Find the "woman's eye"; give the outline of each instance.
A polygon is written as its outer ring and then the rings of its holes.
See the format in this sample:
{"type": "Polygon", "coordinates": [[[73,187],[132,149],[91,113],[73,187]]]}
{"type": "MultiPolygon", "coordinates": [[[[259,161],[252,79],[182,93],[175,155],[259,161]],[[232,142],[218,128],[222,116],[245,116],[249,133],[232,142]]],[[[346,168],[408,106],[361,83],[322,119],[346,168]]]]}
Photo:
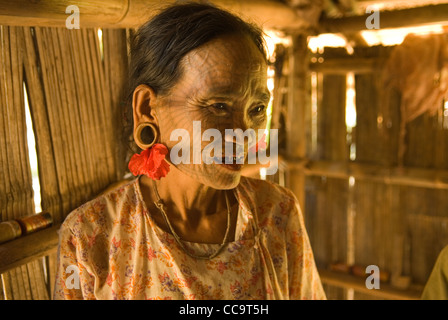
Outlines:
{"type": "Polygon", "coordinates": [[[259,105],[261,106],[258,106],[253,109],[252,108],[252,113],[257,114],[261,113],[265,111],[265,106],[263,105],[259,105]]]}
{"type": "Polygon", "coordinates": [[[225,103],[215,103],[210,105],[211,109],[212,112],[216,115],[223,115],[221,116],[227,115],[230,110],[228,105],[225,103]]]}
{"type": "Polygon", "coordinates": [[[223,103],[216,103],[212,105],[215,109],[222,110],[227,110],[227,105],[223,103]]]}

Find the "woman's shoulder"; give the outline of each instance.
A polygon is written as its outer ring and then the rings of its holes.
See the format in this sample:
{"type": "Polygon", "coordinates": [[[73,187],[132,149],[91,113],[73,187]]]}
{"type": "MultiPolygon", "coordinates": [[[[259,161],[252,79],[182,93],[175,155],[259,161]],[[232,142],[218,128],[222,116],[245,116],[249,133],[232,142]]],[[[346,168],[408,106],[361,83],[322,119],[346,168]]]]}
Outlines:
{"type": "Polygon", "coordinates": [[[293,207],[299,205],[297,198],[291,190],[276,183],[270,181],[258,179],[247,177],[242,177],[240,184],[246,191],[246,192],[255,203],[259,206],[267,205],[274,206],[280,206],[283,208],[288,207],[289,211],[293,207]]]}
{"type": "Polygon", "coordinates": [[[244,201],[248,204],[249,210],[256,219],[259,228],[267,231],[270,241],[279,240],[283,239],[289,227],[297,224],[294,222],[302,220],[302,215],[299,203],[292,191],[275,183],[269,181],[250,178],[245,178],[240,182],[242,190],[243,189],[244,201]]]}
{"type": "Polygon", "coordinates": [[[136,200],[135,191],[135,180],[129,181],[128,180],[114,184],[92,199],[84,203],[69,213],[62,224],[61,229],[65,230],[69,229],[74,233],[79,233],[81,229],[85,231],[106,228],[113,223],[123,206],[128,206],[136,200]]]}

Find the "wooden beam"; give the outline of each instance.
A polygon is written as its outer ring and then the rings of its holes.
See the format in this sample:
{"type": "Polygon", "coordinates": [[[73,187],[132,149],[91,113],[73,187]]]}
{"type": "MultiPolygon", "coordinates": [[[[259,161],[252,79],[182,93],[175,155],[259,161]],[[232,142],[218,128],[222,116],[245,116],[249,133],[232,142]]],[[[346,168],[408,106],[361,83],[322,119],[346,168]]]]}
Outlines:
{"type": "Polygon", "coordinates": [[[58,243],[58,231],[61,225],[57,225],[50,228],[33,233],[2,244],[0,246],[0,274],[14,268],[32,261],[38,258],[46,256],[57,251],[58,243]]]}
{"type": "Polygon", "coordinates": [[[365,11],[366,8],[373,5],[381,6],[384,10],[399,10],[421,6],[422,4],[429,5],[444,4],[448,2],[447,0],[389,0],[356,0],[356,5],[355,7],[358,13],[362,10],[365,11]]]}
{"type": "MultiPolygon", "coordinates": [[[[380,29],[405,27],[441,23],[448,23],[448,4],[441,4],[437,5],[432,5],[393,11],[379,11],[380,21],[380,29]]],[[[365,25],[366,20],[370,13],[359,16],[340,18],[322,18],[319,23],[319,33],[339,33],[363,31],[368,30],[365,25]]]]}
{"type": "MultiPolygon", "coordinates": [[[[162,8],[176,1],[173,0],[164,1],[158,0],[110,0],[106,1],[98,0],[49,0],[45,1],[23,0],[0,0],[0,25],[37,26],[43,26],[66,27],[66,19],[71,15],[66,13],[66,8],[71,5],[76,5],[79,9],[80,27],[127,28],[135,28],[144,23],[162,8]]],[[[228,0],[212,0],[211,3],[240,15],[245,18],[260,24],[267,28],[284,29],[298,29],[310,26],[309,22],[300,17],[296,11],[281,2],[270,0],[250,0],[246,1],[228,0]]]]}
{"type": "Polygon", "coordinates": [[[307,176],[324,176],[333,178],[346,179],[350,177],[360,180],[367,180],[381,183],[407,186],[439,189],[448,189],[448,170],[431,169],[408,167],[386,167],[378,165],[374,165],[365,163],[349,162],[313,161],[304,161],[296,162],[292,160],[281,159],[287,163],[288,168],[293,168],[297,170],[302,170],[307,176]]]}
{"type": "Polygon", "coordinates": [[[310,64],[310,71],[315,72],[319,72],[327,74],[338,74],[345,75],[349,72],[353,72],[357,74],[366,73],[372,73],[375,69],[376,60],[372,58],[353,58],[336,58],[326,59],[322,62],[314,62],[310,64]]]}
{"type": "Polygon", "coordinates": [[[375,296],[382,299],[401,300],[419,300],[424,287],[417,285],[413,285],[407,289],[398,289],[387,283],[380,283],[380,289],[368,289],[365,283],[365,279],[351,275],[320,269],[318,270],[322,283],[343,288],[350,289],[363,293],[375,296]]]}

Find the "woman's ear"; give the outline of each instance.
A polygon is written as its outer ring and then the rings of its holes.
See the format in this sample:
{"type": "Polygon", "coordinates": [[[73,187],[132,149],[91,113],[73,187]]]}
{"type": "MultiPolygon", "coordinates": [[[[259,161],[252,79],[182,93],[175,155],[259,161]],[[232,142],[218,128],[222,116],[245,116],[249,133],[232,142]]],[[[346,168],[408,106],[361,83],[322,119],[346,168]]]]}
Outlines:
{"type": "Polygon", "coordinates": [[[154,125],[158,126],[157,120],[155,112],[155,108],[157,97],[154,90],[150,87],[146,85],[142,84],[137,86],[133,93],[132,105],[133,107],[133,115],[134,131],[138,125],[143,122],[149,122],[154,125]]]}
{"type": "Polygon", "coordinates": [[[143,150],[153,143],[154,143],[157,138],[158,123],[155,111],[155,108],[157,97],[154,91],[151,87],[141,84],[134,90],[132,103],[133,107],[133,120],[134,124],[133,133],[133,137],[136,144],[143,150]],[[151,128],[149,133],[146,129],[151,128]]]}

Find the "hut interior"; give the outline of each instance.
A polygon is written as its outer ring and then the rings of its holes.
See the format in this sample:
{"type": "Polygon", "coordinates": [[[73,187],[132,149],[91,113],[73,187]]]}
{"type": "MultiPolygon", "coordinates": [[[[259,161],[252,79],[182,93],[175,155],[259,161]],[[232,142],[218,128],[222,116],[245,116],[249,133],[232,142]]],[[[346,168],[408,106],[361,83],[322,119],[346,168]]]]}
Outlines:
{"type": "MultiPolygon", "coordinates": [[[[278,172],[274,175],[266,175],[266,167],[256,165],[247,169],[245,174],[272,181],[291,189],[300,201],[308,233],[327,298],[337,300],[364,299],[419,299],[439,253],[448,241],[448,1],[304,0],[252,0],[246,1],[216,0],[211,2],[264,26],[270,55],[269,85],[274,95],[269,108],[270,128],[278,130],[278,172]],[[380,289],[368,288],[366,266],[377,266],[381,275],[380,289]]],[[[128,55],[128,40],[134,29],[154,14],[161,5],[174,2],[152,0],[0,1],[0,222],[7,222],[45,212],[51,214],[52,224],[46,228],[0,243],[0,298],[7,300],[30,299],[51,299],[53,290],[59,226],[72,210],[130,176],[127,172],[128,149],[122,144],[123,87],[127,77],[128,55]]]]}

